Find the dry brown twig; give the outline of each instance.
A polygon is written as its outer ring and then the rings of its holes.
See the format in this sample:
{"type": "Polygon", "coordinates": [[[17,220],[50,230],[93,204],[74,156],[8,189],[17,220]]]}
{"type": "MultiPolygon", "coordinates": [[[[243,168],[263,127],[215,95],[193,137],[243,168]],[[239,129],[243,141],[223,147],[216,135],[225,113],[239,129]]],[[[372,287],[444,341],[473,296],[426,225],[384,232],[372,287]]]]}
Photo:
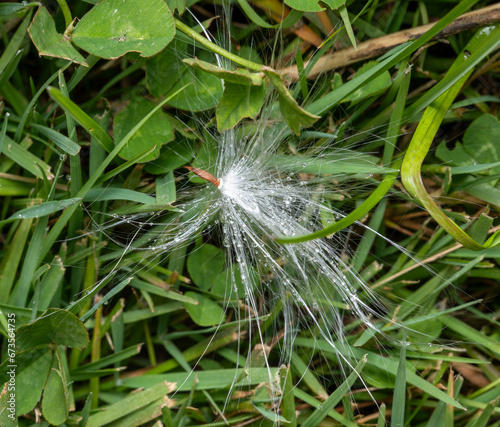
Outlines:
{"type": "MultiPolygon", "coordinates": [[[[334,52],[319,59],[306,78],[314,78],[321,73],[379,56],[397,46],[421,36],[434,26],[436,22],[397,32],[360,43],[357,50],[351,47],[334,52]]],[[[443,30],[437,34],[432,40],[441,39],[468,30],[481,26],[493,24],[500,21],[500,2],[465,14],[459,17],[443,30]]],[[[298,79],[298,71],[296,66],[290,66],[279,71],[283,76],[290,80],[294,81],[298,79]]],[[[303,66],[307,67],[308,61],[303,66]]]]}

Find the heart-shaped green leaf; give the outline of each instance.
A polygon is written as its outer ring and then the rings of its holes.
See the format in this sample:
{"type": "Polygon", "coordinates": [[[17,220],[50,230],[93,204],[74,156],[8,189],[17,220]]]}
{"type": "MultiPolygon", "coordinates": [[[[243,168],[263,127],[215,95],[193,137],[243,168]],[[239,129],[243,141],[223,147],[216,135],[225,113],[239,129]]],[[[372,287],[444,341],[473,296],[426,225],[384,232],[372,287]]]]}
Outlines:
{"type": "Polygon", "coordinates": [[[81,20],[77,25],[72,35],[72,41],[78,46],[86,51],[102,58],[110,59],[117,58],[128,52],[137,52],[143,57],[153,56],[165,48],[174,37],[175,29],[173,18],[167,4],[162,0],[150,0],[146,2],[139,0],[102,0],[95,5],[81,20]]]}

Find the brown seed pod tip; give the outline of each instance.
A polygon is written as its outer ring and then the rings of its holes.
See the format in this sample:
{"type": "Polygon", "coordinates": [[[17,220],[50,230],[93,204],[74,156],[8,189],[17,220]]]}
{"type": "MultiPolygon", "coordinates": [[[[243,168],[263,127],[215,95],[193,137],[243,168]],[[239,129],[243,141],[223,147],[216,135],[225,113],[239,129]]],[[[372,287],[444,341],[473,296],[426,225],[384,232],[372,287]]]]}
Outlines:
{"type": "Polygon", "coordinates": [[[213,175],[206,171],[202,169],[194,167],[186,166],[185,167],[185,168],[194,173],[194,174],[219,187],[220,183],[220,181],[213,176],[213,175]]]}

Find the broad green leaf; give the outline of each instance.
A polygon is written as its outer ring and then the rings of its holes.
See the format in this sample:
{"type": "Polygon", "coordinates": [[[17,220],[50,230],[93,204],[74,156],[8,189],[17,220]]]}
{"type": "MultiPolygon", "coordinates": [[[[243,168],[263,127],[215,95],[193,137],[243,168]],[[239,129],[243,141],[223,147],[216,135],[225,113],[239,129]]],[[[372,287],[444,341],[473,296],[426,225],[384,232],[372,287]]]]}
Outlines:
{"type": "Polygon", "coordinates": [[[21,2],[22,3],[0,3],[0,16],[4,16],[13,14],[14,13],[19,11],[24,8],[29,4],[25,4],[21,2]]]}
{"type": "Polygon", "coordinates": [[[447,146],[446,140],[443,140],[436,149],[436,157],[442,161],[446,163],[443,164],[447,166],[454,165],[471,165],[471,159],[468,153],[464,150],[463,145],[459,142],[456,143],[454,149],[450,150],[447,146]]]}
{"type": "Polygon", "coordinates": [[[236,298],[245,298],[246,295],[254,291],[254,288],[259,284],[259,277],[257,272],[254,268],[250,267],[248,273],[249,276],[245,282],[246,286],[250,285],[253,289],[246,289],[241,277],[241,268],[239,264],[226,269],[217,277],[211,291],[214,294],[222,296],[236,298]],[[238,289],[236,295],[234,295],[234,288],[238,289]]]}
{"type": "Polygon", "coordinates": [[[195,292],[189,291],[184,295],[197,301],[198,305],[189,304],[185,304],[185,307],[191,318],[194,322],[200,326],[216,326],[222,323],[225,319],[225,313],[221,306],[211,299],[210,298],[195,292]]]}
{"type": "Polygon", "coordinates": [[[159,157],[153,162],[146,163],[144,170],[152,174],[161,175],[173,171],[186,164],[191,161],[194,153],[194,146],[193,142],[182,138],[175,138],[177,139],[162,147],[159,157]]]}
{"type": "Polygon", "coordinates": [[[167,3],[171,11],[172,11],[173,13],[176,8],[180,16],[183,14],[186,8],[186,0],[166,0],[167,3]]]}
{"type": "Polygon", "coordinates": [[[108,59],[118,58],[128,52],[137,52],[143,57],[148,57],[156,54],[165,48],[173,38],[175,33],[174,21],[167,5],[163,0],[149,0],[145,2],[141,0],[102,0],[83,17],[77,25],[72,35],[72,40],[76,45],[94,55],[108,59]]]}
{"type": "Polygon", "coordinates": [[[42,413],[45,419],[53,425],[60,425],[67,419],[69,412],[69,399],[67,385],[67,381],[64,374],[63,367],[55,352],[54,355],[52,364],[47,381],[44,389],[42,401],[42,413]]]}
{"type": "Polygon", "coordinates": [[[58,33],[56,29],[55,23],[50,14],[44,6],[40,6],[28,30],[33,42],[41,55],[62,58],[87,66],[88,65],[84,57],[74,48],[69,40],[63,35],[58,33]]]}
{"type": "Polygon", "coordinates": [[[490,114],[484,114],[472,122],[465,132],[463,139],[463,143],[457,142],[452,150],[448,149],[446,145],[446,141],[442,141],[438,146],[436,150],[436,156],[448,166],[456,166],[451,169],[453,175],[461,174],[474,173],[489,169],[492,169],[492,174],[499,171],[499,164],[494,164],[500,160],[500,123],[496,117],[490,114]]]}
{"type": "MultiPolygon", "coordinates": [[[[209,73],[197,68],[193,68],[181,61],[186,49],[185,43],[176,43],[175,47],[170,46],[147,62],[146,68],[147,72],[147,85],[150,93],[156,97],[167,97],[174,93],[187,84],[192,83],[182,91],[169,100],[169,104],[177,108],[192,111],[202,111],[216,106],[223,93],[223,87],[220,79],[209,73]]],[[[210,59],[211,55],[206,52],[200,52],[200,58],[206,61],[210,59]]]]}
{"type": "Polygon", "coordinates": [[[83,199],[77,198],[72,198],[59,201],[51,201],[47,202],[20,210],[5,220],[5,222],[19,219],[34,218],[39,218],[53,213],[64,209],[76,203],[78,203],[83,199]]]}
{"type": "MultiPolygon", "coordinates": [[[[174,131],[165,113],[159,110],[147,121],[147,125],[138,130],[135,134],[120,152],[118,155],[124,159],[129,160],[139,155],[149,148],[156,147],[154,151],[140,161],[147,162],[155,159],[159,156],[161,146],[169,142],[174,139],[174,131]]],[[[147,100],[141,96],[137,96],[131,100],[128,106],[121,112],[115,116],[113,128],[115,141],[119,141],[141,120],[155,107],[155,103],[147,100]]]]}
{"type": "Polygon", "coordinates": [[[323,8],[325,7],[320,6],[318,0],[284,0],[286,4],[292,8],[293,9],[305,12],[320,12],[326,9],[323,8]]]}
{"type": "Polygon", "coordinates": [[[89,338],[88,333],[82,322],[73,314],[67,311],[60,309],[49,309],[33,322],[21,327],[17,330],[16,341],[17,348],[22,351],[40,346],[47,346],[51,344],[61,345],[74,348],[81,349],[85,348],[89,342],[89,338]]]}
{"type": "Polygon", "coordinates": [[[272,85],[277,89],[279,96],[279,103],[281,112],[287,124],[295,134],[299,135],[301,127],[308,127],[315,123],[320,117],[313,114],[303,109],[299,106],[286,87],[280,75],[272,69],[268,67],[263,67],[263,71],[269,79],[272,85]]]}
{"type": "MultiPolygon", "coordinates": [[[[465,133],[463,139],[463,148],[469,155],[479,163],[489,163],[500,160],[500,122],[496,117],[490,114],[484,114],[470,124],[465,133]]],[[[499,168],[495,168],[492,172],[499,172],[499,168]]]]}
{"type": "Polygon", "coordinates": [[[19,426],[15,409],[16,401],[16,396],[12,389],[11,385],[10,388],[8,383],[0,384],[0,425],[7,427],[15,427],[19,426]]]}
{"type": "MultiPolygon", "coordinates": [[[[375,78],[355,91],[346,96],[342,101],[343,102],[351,101],[353,104],[362,100],[368,97],[376,95],[381,93],[391,86],[392,82],[391,76],[388,71],[385,71],[379,75],[375,78]]],[[[376,61],[371,61],[364,64],[360,67],[355,76],[359,76],[380,64],[376,61]]]]}
{"type": "Polygon", "coordinates": [[[210,289],[211,287],[222,272],[224,267],[224,254],[222,250],[210,244],[204,244],[189,255],[187,261],[187,267],[191,278],[198,287],[204,290],[210,289]]]}
{"type": "MultiPolygon", "coordinates": [[[[346,1],[347,0],[320,0],[327,5],[332,9],[337,9],[342,6],[345,5],[346,1]]],[[[305,0],[301,0],[303,1],[305,0]]],[[[312,0],[308,0],[310,1],[312,0]]]]}
{"type": "Polygon", "coordinates": [[[216,110],[217,128],[219,132],[231,129],[240,121],[244,118],[255,118],[258,114],[263,104],[265,95],[265,86],[248,86],[226,82],[223,95],[219,102],[216,110]]]}
{"type": "Polygon", "coordinates": [[[0,366],[0,385],[8,382],[11,377],[9,372],[13,372],[7,365],[12,364],[17,365],[15,369],[16,391],[16,409],[17,415],[22,415],[32,410],[40,399],[44,387],[48,377],[53,358],[53,354],[51,350],[47,348],[24,351],[16,354],[13,361],[6,359],[0,366]]]}

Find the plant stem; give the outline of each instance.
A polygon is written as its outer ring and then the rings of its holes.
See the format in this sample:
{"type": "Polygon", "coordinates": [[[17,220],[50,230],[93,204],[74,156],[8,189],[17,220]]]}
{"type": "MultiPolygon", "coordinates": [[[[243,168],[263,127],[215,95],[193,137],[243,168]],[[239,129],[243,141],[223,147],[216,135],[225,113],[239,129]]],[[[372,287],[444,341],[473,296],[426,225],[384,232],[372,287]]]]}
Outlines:
{"type": "Polygon", "coordinates": [[[179,20],[175,18],[175,24],[177,28],[201,44],[215,53],[220,55],[238,64],[255,71],[262,71],[264,66],[240,57],[222,48],[199,34],[188,26],[183,23],[179,20]]]}
{"type": "Polygon", "coordinates": [[[73,19],[72,18],[71,12],[65,0],[56,0],[63,14],[65,21],[65,25],[67,29],[72,23],[73,19]]]}

